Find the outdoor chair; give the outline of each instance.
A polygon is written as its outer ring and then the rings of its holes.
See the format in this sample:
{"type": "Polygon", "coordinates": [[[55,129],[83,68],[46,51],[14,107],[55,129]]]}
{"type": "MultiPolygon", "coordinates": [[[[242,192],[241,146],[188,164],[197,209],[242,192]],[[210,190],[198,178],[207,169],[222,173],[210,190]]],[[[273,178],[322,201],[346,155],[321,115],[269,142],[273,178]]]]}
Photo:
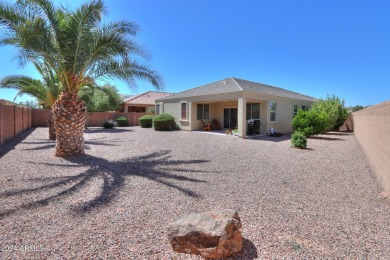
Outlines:
{"type": "Polygon", "coordinates": [[[211,128],[210,124],[206,124],[202,121],[204,120],[199,120],[202,122],[203,126],[202,132],[203,131],[210,131],[211,129],[211,128]]]}
{"type": "Polygon", "coordinates": [[[219,130],[220,129],[220,125],[217,119],[213,119],[212,121],[211,128],[214,130],[219,130]]]}

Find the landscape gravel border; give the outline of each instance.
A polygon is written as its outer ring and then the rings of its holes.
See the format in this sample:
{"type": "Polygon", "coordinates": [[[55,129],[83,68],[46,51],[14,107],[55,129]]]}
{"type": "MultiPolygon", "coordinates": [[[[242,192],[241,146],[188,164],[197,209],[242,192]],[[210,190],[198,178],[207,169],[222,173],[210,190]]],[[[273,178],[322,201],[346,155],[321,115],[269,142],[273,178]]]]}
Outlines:
{"type": "Polygon", "coordinates": [[[202,134],[184,131],[157,132],[152,129],[136,127],[125,127],[108,130],[93,127],[85,132],[86,156],[59,158],[54,156],[55,142],[48,140],[48,128],[36,128],[4,149],[0,162],[0,258],[59,259],[111,258],[126,259],[202,259],[198,256],[192,256],[173,252],[167,239],[166,228],[168,223],[184,215],[216,209],[232,208],[238,211],[243,224],[244,250],[230,259],[285,258],[352,258],[387,259],[390,255],[390,199],[383,191],[352,133],[333,132],[308,139],[308,149],[293,149],[287,135],[281,138],[260,137],[252,140],[219,135],[202,134]]]}

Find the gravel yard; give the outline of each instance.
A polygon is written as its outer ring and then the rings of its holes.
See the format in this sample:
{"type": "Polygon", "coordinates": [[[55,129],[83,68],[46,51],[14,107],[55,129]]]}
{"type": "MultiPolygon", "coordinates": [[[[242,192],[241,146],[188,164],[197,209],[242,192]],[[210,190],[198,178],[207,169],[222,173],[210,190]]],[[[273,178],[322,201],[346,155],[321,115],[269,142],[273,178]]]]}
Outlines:
{"type": "Polygon", "coordinates": [[[369,258],[390,259],[390,199],[381,190],[372,171],[353,134],[341,133],[331,133],[308,140],[308,150],[291,149],[289,137],[278,138],[262,137],[257,140],[249,140],[225,136],[182,131],[162,132],[136,127],[128,127],[108,130],[93,128],[85,132],[86,155],[81,157],[63,158],[54,157],[55,143],[48,140],[48,128],[37,128],[13,148],[12,142],[0,161],[0,258],[57,259],[113,258],[132,259],[200,259],[200,257],[176,253],[172,251],[166,236],[166,226],[170,221],[187,214],[221,208],[230,208],[238,210],[243,226],[244,250],[233,259],[280,258],[369,258]]]}

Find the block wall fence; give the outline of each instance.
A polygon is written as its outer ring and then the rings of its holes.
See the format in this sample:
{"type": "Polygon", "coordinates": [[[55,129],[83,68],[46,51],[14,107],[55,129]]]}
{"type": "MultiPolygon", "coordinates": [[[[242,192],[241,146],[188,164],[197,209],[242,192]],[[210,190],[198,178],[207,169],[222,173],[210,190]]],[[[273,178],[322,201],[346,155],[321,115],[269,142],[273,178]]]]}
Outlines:
{"type": "Polygon", "coordinates": [[[362,149],[369,160],[374,171],[383,187],[386,192],[390,192],[390,101],[388,101],[383,103],[373,106],[367,108],[353,113],[353,128],[355,136],[362,149]]]}
{"type": "MultiPolygon", "coordinates": [[[[47,109],[34,109],[0,104],[0,145],[2,145],[6,142],[12,139],[22,132],[32,127],[48,127],[48,117],[51,111],[47,109]]],[[[89,112],[87,115],[87,126],[101,126],[102,121],[114,119],[119,116],[128,117],[130,126],[134,126],[139,125],[139,118],[145,115],[153,115],[150,113],[144,113],[130,112],[126,113],[122,112],[89,112]]]]}
{"type": "Polygon", "coordinates": [[[1,145],[10,140],[22,132],[32,127],[32,109],[28,108],[14,106],[4,105],[0,104],[0,145],[1,145]]]}

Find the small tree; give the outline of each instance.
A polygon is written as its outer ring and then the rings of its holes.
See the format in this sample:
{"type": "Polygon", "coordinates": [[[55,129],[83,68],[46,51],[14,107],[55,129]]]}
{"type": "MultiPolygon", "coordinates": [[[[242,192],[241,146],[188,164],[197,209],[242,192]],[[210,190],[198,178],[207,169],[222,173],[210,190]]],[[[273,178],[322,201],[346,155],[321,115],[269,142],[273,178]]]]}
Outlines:
{"type": "Polygon", "coordinates": [[[32,108],[38,108],[39,106],[36,100],[32,100],[34,101],[28,101],[20,102],[16,105],[18,106],[32,108]]]}
{"type": "Polygon", "coordinates": [[[351,108],[351,112],[354,112],[364,109],[365,107],[361,105],[357,105],[351,108]]]}
{"type": "Polygon", "coordinates": [[[344,100],[341,100],[341,99],[334,95],[330,96],[328,94],[327,99],[314,102],[312,106],[312,111],[319,113],[324,112],[328,117],[327,116],[326,127],[326,131],[337,129],[344,123],[348,116],[348,112],[346,108],[344,106],[344,100]]]}
{"type": "Polygon", "coordinates": [[[84,87],[78,95],[83,99],[86,104],[88,112],[98,112],[113,111],[117,109],[123,101],[122,97],[120,96],[116,87],[108,85],[104,85],[103,87],[98,87],[92,88],[88,87],[84,87]]]}
{"type": "Polygon", "coordinates": [[[299,110],[297,114],[292,121],[292,124],[295,131],[298,131],[302,133],[307,137],[320,134],[326,132],[326,127],[329,120],[328,115],[324,112],[323,111],[319,112],[312,110],[307,111],[299,110]]]}

